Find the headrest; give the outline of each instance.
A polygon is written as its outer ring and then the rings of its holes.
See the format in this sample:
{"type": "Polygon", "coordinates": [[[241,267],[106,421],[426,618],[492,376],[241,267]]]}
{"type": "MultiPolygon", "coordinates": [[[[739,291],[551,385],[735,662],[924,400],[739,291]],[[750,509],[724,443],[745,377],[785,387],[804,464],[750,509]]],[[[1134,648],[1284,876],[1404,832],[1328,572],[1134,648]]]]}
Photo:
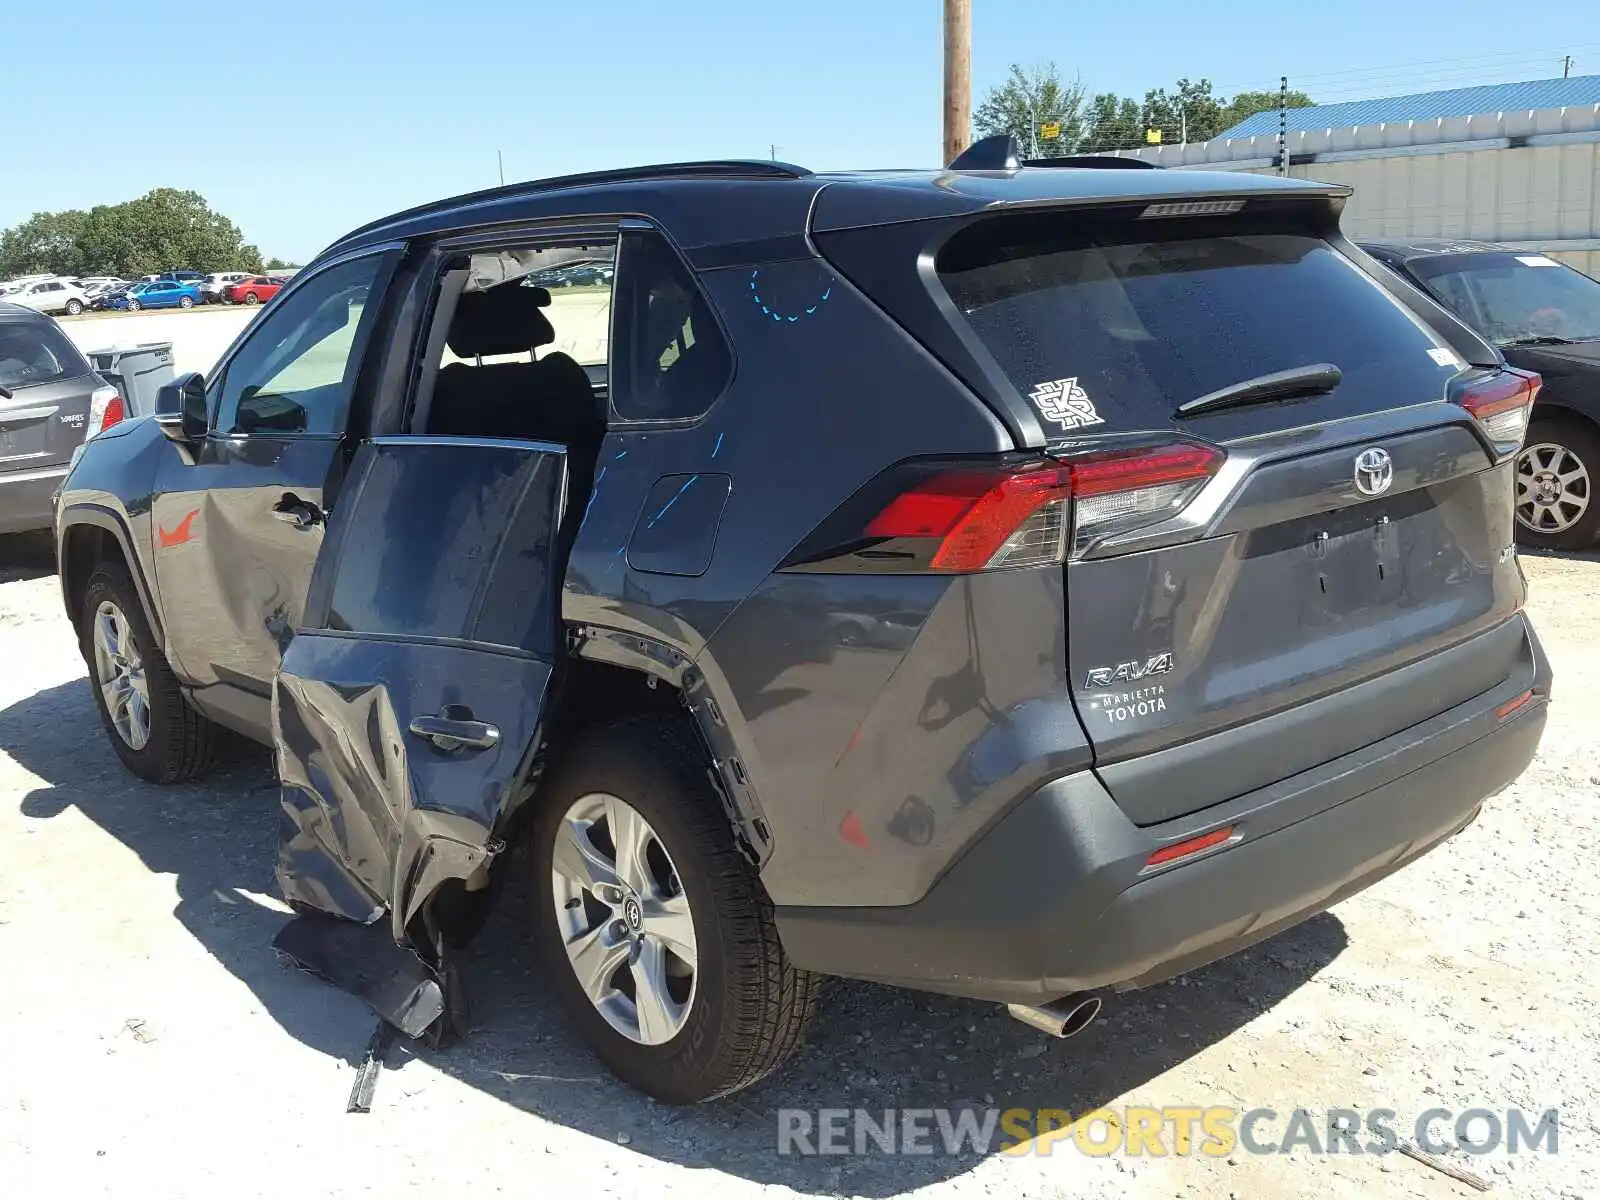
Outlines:
{"type": "Polygon", "coordinates": [[[548,319],[540,310],[551,303],[548,289],[525,286],[516,281],[480,291],[466,291],[459,296],[447,340],[451,352],[462,358],[523,353],[555,341],[555,332],[548,319]]]}

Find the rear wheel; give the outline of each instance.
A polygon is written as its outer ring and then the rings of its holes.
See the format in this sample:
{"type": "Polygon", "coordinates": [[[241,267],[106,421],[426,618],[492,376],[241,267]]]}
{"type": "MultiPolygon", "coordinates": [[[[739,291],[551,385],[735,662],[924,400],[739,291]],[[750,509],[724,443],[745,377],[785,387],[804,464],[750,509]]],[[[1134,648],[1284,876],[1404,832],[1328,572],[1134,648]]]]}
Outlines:
{"type": "Polygon", "coordinates": [[[819,978],[794,969],[782,952],[769,902],[752,867],[739,851],[691,730],[672,720],[650,716],[585,732],[540,787],[540,809],[530,829],[535,938],[566,1010],[602,1061],[623,1081],[667,1103],[695,1103],[738,1091],[774,1071],[799,1045],[815,1003],[819,978]]]}
{"type": "Polygon", "coordinates": [[[86,585],[79,626],[82,650],[89,670],[96,703],[114,751],[131,772],[151,782],[165,784],[190,779],[214,762],[221,730],[191,707],[153,637],[133,582],[121,562],[103,562],[95,568],[86,585]]]}
{"type": "Polygon", "coordinates": [[[243,298],[244,303],[248,306],[253,306],[260,303],[259,296],[253,292],[246,292],[243,298]]]}
{"type": "Polygon", "coordinates": [[[182,309],[192,309],[194,305],[193,299],[187,296],[184,296],[179,299],[179,307],[182,309]]]}
{"type": "Polygon", "coordinates": [[[1594,492],[1600,481],[1600,430],[1579,420],[1570,418],[1542,419],[1532,425],[1517,459],[1516,490],[1517,539],[1524,545],[1545,549],[1580,551],[1592,548],[1600,537],[1600,503],[1594,492]]]}

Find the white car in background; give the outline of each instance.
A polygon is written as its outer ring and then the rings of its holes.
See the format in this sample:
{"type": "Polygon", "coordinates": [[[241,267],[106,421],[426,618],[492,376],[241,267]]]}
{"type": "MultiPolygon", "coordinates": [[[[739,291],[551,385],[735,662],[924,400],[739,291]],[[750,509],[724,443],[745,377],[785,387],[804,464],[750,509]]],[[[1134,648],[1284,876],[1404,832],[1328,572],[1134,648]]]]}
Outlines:
{"type": "Polygon", "coordinates": [[[76,316],[88,306],[84,290],[75,282],[54,278],[29,283],[4,297],[7,301],[46,313],[76,316]]]}
{"type": "Polygon", "coordinates": [[[234,284],[252,278],[253,274],[246,272],[208,273],[199,284],[202,303],[225,303],[225,289],[234,284]]]}

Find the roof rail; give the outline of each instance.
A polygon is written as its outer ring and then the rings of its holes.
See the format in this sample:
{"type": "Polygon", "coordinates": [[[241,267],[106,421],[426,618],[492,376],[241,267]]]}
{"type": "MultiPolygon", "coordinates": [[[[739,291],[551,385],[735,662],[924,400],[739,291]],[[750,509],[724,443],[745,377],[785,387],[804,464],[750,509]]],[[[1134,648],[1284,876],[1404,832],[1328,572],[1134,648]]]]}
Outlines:
{"type": "Polygon", "coordinates": [[[1161,169],[1157,164],[1141,159],[1108,154],[1085,154],[1026,160],[1021,164],[1026,167],[1108,169],[1161,169]]]}
{"type": "Polygon", "coordinates": [[[350,231],[332,244],[339,245],[359,235],[410,219],[503,198],[568,188],[652,180],[737,178],[752,179],[799,179],[813,174],[810,170],[789,163],[764,160],[707,160],[640,166],[568,175],[503,185],[446,198],[391,214],[350,231]]]}

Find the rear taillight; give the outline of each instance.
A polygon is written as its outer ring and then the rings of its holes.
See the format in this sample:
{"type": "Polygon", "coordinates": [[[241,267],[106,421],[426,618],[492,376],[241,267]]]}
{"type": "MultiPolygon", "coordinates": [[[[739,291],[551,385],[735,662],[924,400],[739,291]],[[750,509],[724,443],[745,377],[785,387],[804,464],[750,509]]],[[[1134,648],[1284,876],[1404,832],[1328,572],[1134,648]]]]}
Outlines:
{"type": "Polygon", "coordinates": [[[1222,452],[1212,447],[1185,442],[1143,449],[1110,451],[1092,454],[1071,463],[1075,505],[1072,546],[1073,555],[1082,554],[1094,541],[1167,519],[1183,509],[1219,469],[1225,457],[1222,452]]]}
{"type": "Polygon", "coordinates": [[[1512,453],[1518,449],[1527,431],[1532,408],[1542,383],[1537,373],[1508,369],[1498,373],[1462,384],[1455,393],[1454,399],[1472,415],[1481,430],[1502,456],[1512,453]]]}
{"type": "Polygon", "coordinates": [[[127,414],[124,399],[113,387],[97,388],[91,395],[85,438],[86,441],[125,419],[127,414]]]}
{"type": "Polygon", "coordinates": [[[866,538],[938,541],[929,547],[928,570],[954,572],[1034,565],[1060,560],[1065,540],[1070,498],[1070,467],[1051,464],[1010,471],[959,470],[935,475],[897,496],[865,526],[866,538]]]}
{"type": "Polygon", "coordinates": [[[1082,553],[1098,540],[1162,521],[1178,513],[1213,476],[1225,457],[1213,447],[1186,442],[1089,453],[1077,457],[1007,464],[909,462],[887,472],[831,518],[784,563],[790,569],[961,573],[1057,563],[1082,553]]]}

